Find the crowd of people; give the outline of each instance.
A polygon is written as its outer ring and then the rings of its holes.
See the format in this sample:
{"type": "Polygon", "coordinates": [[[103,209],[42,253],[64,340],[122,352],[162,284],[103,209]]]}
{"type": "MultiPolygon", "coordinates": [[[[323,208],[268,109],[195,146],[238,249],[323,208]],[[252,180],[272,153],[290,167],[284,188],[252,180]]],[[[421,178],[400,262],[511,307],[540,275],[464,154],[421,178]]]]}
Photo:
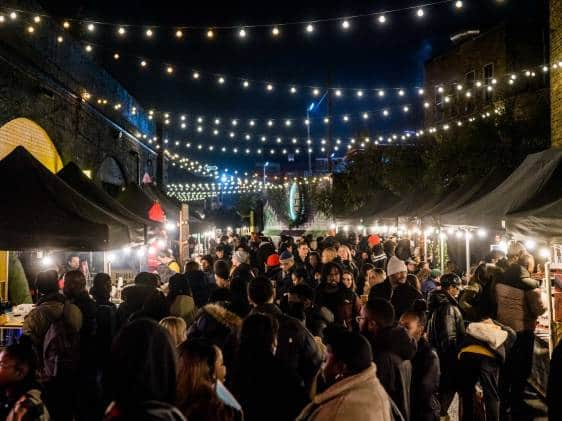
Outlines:
{"type": "MultiPolygon", "coordinates": [[[[535,326],[545,307],[538,280],[533,278],[534,258],[518,243],[505,255],[498,251],[486,256],[469,277],[455,272],[454,264],[446,274],[413,257],[411,240],[368,236],[284,238],[277,244],[255,233],[251,237],[223,236],[208,256],[196,256],[182,269],[168,252],[161,254],[157,273],[142,272],[121,291],[121,302],[117,307],[111,299],[112,281],[108,274],[97,273],[88,292],[84,275],[79,269],[65,272],[62,283],[56,270],[41,272],[36,280],[37,303],[24,322],[23,337],[0,353],[0,416],[9,420],[355,420],[408,420],[432,421],[448,417],[455,394],[460,397],[459,416],[462,420],[525,419],[525,389],[531,369],[535,326]]],[[[560,357],[554,358],[549,399],[552,414],[560,414],[560,403],[553,397],[562,377],[560,357]]]]}

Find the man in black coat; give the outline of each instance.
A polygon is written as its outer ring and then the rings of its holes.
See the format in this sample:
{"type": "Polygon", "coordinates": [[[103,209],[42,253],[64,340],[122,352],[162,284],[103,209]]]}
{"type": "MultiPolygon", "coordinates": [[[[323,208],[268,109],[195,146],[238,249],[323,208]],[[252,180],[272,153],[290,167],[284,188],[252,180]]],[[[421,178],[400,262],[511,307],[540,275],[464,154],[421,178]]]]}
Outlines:
{"type": "Polygon", "coordinates": [[[373,351],[373,359],[377,368],[377,376],[387,392],[399,409],[405,420],[410,420],[410,388],[412,376],[412,368],[411,361],[416,353],[416,342],[402,326],[396,326],[394,308],[388,300],[376,297],[369,300],[363,308],[359,317],[359,330],[370,341],[373,351]]]}
{"type": "Polygon", "coordinates": [[[429,310],[428,333],[429,341],[439,355],[441,367],[440,394],[441,416],[447,416],[449,407],[458,389],[458,375],[457,377],[459,347],[464,339],[465,333],[464,320],[456,298],[459,294],[461,281],[459,277],[451,272],[441,277],[441,290],[435,291],[429,296],[429,310]]]}
{"type": "Polygon", "coordinates": [[[407,274],[407,268],[404,262],[393,255],[389,261],[387,268],[387,274],[388,278],[382,283],[375,286],[369,291],[369,300],[376,297],[385,299],[391,302],[395,311],[396,318],[398,318],[412,306],[417,299],[423,299],[422,293],[406,282],[407,274]]]}
{"type": "Polygon", "coordinates": [[[277,347],[276,356],[298,372],[302,380],[303,384],[308,390],[312,384],[315,376],[319,369],[323,359],[323,356],[313,337],[301,321],[289,316],[285,315],[274,302],[274,298],[275,292],[271,281],[264,278],[256,278],[251,280],[248,289],[248,297],[251,303],[254,307],[250,314],[261,313],[268,314],[276,318],[279,324],[278,340],[277,347]]]}

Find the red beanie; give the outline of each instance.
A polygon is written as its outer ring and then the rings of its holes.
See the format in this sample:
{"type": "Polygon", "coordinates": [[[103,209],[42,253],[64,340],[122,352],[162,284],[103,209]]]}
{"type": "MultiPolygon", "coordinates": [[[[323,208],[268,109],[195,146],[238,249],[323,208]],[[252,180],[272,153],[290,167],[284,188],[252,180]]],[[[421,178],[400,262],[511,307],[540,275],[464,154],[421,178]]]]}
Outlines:
{"type": "Polygon", "coordinates": [[[268,267],[272,267],[279,266],[280,264],[279,255],[274,253],[269,256],[268,257],[266,263],[268,267]]]}
{"type": "Polygon", "coordinates": [[[372,234],[374,235],[369,236],[368,239],[368,244],[373,247],[379,244],[380,244],[381,241],[379,236],[372,234]]]}

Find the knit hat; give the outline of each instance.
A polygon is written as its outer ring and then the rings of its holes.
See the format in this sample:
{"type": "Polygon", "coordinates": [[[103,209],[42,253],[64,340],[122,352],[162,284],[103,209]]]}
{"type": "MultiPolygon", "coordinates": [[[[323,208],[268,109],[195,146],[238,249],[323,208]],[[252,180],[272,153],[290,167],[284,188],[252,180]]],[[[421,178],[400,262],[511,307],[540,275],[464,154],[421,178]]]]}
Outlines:
{"type": "Polygon", "coordinates": [[[395,256],[392,256],[389,261],[388,263],[387,270],[387,275],[390,276],[397,273],[403,272],[407,272],[407,268],[404,262],[395,256]]]}
{"type": "Polygon", "coordinates": [[[379,244],[380,244],[381,240],[379,236],[372,234],[374,235],[369,236],[368,238],[368,242],[369,246],[373,247],[379,244]]]}
{"type": "Polygon", "coordinates": [[[249,255],[246,251],[242,250],[239,250],[235,251],[232,257],[235,260],[240,264],[244,264],[249,263],[249,255]]]}
{"type": "Polygon", "coordinates": [[[292,253],[286,250],[279,256],[279,260],[280,262],[285,261],[289,261],[294,260],[294,257],[292,253]]]}
{"type": "Polygon", "coordinates": [[[266,261],[266,265],[269,267],[274,267],[279,266],[280,262],[279,255],[275,253],[269,255],[266,261]]]}

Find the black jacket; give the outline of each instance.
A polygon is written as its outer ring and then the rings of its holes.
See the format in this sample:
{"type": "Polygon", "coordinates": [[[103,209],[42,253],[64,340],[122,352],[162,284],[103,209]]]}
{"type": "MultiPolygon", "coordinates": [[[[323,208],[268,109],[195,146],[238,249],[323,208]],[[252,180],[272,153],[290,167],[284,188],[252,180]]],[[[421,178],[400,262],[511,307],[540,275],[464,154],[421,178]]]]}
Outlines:
{"type": "Polygon", "coordinates": [[[440,418],[440,406],[438,397],[438,393],[440,376],[440,364],[438,355],[431,347],[426,338],[422,337],[418,342],[417,352],[412,361],[411,411],[411,421],[438,421],[440,418]]]}
{"type": "Polygon", "coordinates": [[[388,394],[395,403],[406,420],[409,420],[410,408],[410,389],[412,373],[412,368],[411,359],[416,355],[416,344],[414,339],[410,337],[408,333],[403,327],[398,326],[380,329],[375,335],[371,337],[371,341],[373,352],[373,359],[377,368],[377,376],[388,394]]]}
{"type": "Polygon", "coordinates": [[[308,387],[312,384],[313,380],[321,365],[322,361],[322,356],[318,347],[314,339],[303,323],[295,318],[283,314],[279,308],[274,304],[264,304],[253,309],[251,313],[263,313],[268,314],[276,318],[279,322],[278,341],[277,345],[276,356],[299,374],[304,386],[308,387]]]}
{"type": "Polygon", "coordinates": [[[428,335],[430,344],[435,348],[439,355],[456,353],[465,336],[465,329],[463,317],[457,301],[450,295],[442,290],[438,290],[429,295],[428,305],[430,314],[428,322],[428,335]]]}
{"type": "Polygon", "coordinates": [[[294,420],[307,403],[307,397],[298,375],[280,359],[272,354],[265,355],[253,355],[239,356],[232,374],[232,385],[230,389],[241,405],[244,411],[244,420],[249,421],[283,421],[294,420]]]}
{"type": "Polygon", "coordinates": [[[407,283],[402,284],[393,289],[389,279],[387,278],[383,283],[376,285],[370,289],[369,295],[369,299],[376,297],[383,298],[390,301],[394,305],[396,319],[399,319],[401,315],[407,311],[417,299],[423,299],[423,295],[416,289],[407,283]]]}

